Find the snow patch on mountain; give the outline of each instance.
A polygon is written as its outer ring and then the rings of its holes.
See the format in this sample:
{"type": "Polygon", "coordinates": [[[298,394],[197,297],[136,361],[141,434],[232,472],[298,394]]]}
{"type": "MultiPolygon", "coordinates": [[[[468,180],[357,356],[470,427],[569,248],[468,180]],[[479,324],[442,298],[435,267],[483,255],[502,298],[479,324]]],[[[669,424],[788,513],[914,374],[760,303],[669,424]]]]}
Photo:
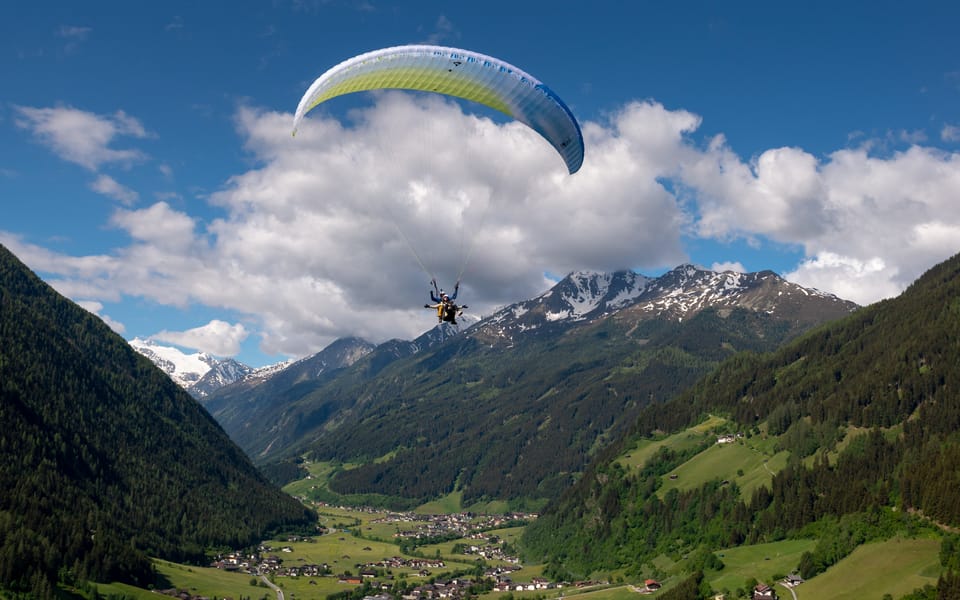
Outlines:
{"type": "Polygon", "coordinates": [[[286,362],[257,369],[252,368],[231,358],[221,359],[202,352],[186,353],[175,347],[162,345],[150,339],[135,338],[127,342],[136,350],[149,359],[169,376],[172,380],[194,396],[199,398],[204,397],[224,386],[249,377],[265,379],[291,364],[286,362]]]}
{"type": "Polygon", "coordinates": [[[134,338],[128,342],[134,349],[152,361],[182,387],[187,388],[201,379],[212,367],[216,359],[208,354],[199,352],[188,354],[174,347],[161,345],[149,339],[134,338]]]}
{"type": "Polygon", "coordinates": [[[649,318],[660,317],[682,320],[708,307],[727,308],[741,307],[770,314],[784,308],[784,302],[791,303],[791,310],[798,310],[798,302],[788,302],[791,296],[817,296],[829,304],[855,306],[834,296],[788,282],[771,271],[748,273],[711,271],[685,263],[655,279],[629,271],[602,273],[575,271],[560,281],[551,289],[535,298],[500,309],[471,330],[475,336],[509,342],[514,335],[533,332],[540,328],[560,323],[595,320],[623,310],[645,312],[649,318]]]}
{"type": "Polygon", "coordinates": [[[561,312],[548,314],[548,320],[557,320],[561,318],[571,318],[580,319],[597,308],[609,288],[612,277],[610,273],[595,273],[580,271],[569,274],[567,280],[571,285],[561,289],[561,295],[567,305],[567,310],[561,312]],[[550,318],[554,315],[559,315],[554,318],[550,318]]]}

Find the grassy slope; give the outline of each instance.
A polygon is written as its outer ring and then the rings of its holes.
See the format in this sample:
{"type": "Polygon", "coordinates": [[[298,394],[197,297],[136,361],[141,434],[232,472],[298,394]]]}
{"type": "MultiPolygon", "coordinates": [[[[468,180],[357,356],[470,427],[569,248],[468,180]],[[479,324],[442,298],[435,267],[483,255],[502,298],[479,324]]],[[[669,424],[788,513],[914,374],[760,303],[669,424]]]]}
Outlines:
{"type": "Polygon", "coordinates": [[[784,575],[794,571],[803,552],[813,550],[816,540],[786,540],[778,542],[731,548],[716,553],[724,563],[724,569],[715,573],[708,573],[707,578],[714,589],[734,591],[744,586],[746,581],[752,578],[770,585],[773,575],[784,575]]]}
{"type": "Polygon", "coordinates": [[[626,452],[618,461],[625,466],[639,469],[643,467],[648,460],[655,456],[660,449],[664,447],[677,451],[681,451],[694,447],[703,441],[708,436],[713,437],[711,430],[727,422],[721,417],[712,416],[704,422],[688,429],[658,440],[652,440],[646,439],[640,440],[634,448],[626,452]]]}
{"type": "Polygon", "coordinates": [[[769,487],[773,474],[786,466],[789,452],[780,452],[771,456],[761,451],[747,440],[724,444],[715,444],[672,471],[669,475],[676,475],[677,479],[665,478],[663,486],[658,490],[658,494],[662,499],[668,490],[675,488],[683,490],[698,488],[705,482],[712,479],[736,481],[747,499],[755,488],[765,484],[769,487]]]}
{"type": "MultiPolygon", "coordinates": [[[[177,564],[161,560],[153,560],[155,569],[170,581],[170,587],[188,591],[192,594],[210,597],[248,597],[259,598],[265,594],[269,597],[276,597],[268,588],[250,585],[251,575],[227,572],[216,569],[177,564]]],[[[101,595],[120,594],[133,597],[139,600],[156,600],[168,597],[150,591],[124,584],[113,583],[111,584],[97,584],[98,591],[101,595]]]]}
{"type": "MultiPolygon", "coordinates": [[[[668,490],[675,489],[685,490],[695,488],[710,480],[719,479],[735,482],[740,486],[744,497],[748,497],[758,486],[770,484],[773,474],[785,467],[789,452],[774,452],[775,439],[757,436],[726,444],[714,444],[663,477],[663,484],[657,494],[662,499],[668,490]],[[674,480],[668,475],[677,475],[674,480]]],[[[662,447],[680,452],[716,438],[715,430],[728,422],[721,417],[711,416],[702,423],[672,435],[656,440],[643,439],[617,460],[625,466],[640,470],[662,447]]]]}
{"type": "Polygon", "coordinates": [[[796,588],[798,600],[808,600],[820,598],[830,598],[834,600],[858,600],[864,598],[881,598],[886,592],[897,598],[927,584],[935,585],[940,572],[939,557],[940,540],[932,539],[895,539],[882,542],[866,544],[858,548],[850,555],[820,575],[796,588]]]}

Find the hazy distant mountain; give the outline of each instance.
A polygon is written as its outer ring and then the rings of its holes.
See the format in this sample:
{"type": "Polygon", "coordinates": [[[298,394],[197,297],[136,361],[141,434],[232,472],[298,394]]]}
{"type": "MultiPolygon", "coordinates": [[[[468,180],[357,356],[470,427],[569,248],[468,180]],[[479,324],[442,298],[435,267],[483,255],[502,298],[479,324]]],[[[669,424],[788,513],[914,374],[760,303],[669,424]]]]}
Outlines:
{"type": "Polygon", "coordinates": [[[95,316],[56,293],[0,245],[0,491],[0,588],[16,589],[31,597],[50,597],[55,578],[68,572],[75,581],[133,581],[144,587],[153,581],[149,557],[201,561],[207,548],[253,544],[279,525],[309,524],[314,518],[300,503],[269,484],[219,426],[197,402],[95,316]]]}
{"type": "Polygon", "coordinates": [[[738,350],[769,350],[815,324],[849,314],[857,305],[792,284],[769,272],[749,274],[715,273],[684,265],[656,279],[632,273],[573,273],[539,297],[506,307],[456,335],[448,328],[435,328],[412,342],[392,341],[373,349],[354,364],[323,378],[282,385],[269,381],[250,394],[240,393],[214,407],[207,405],[227,431],[259,464],[306,452],[316,459],[365,463],[361,468],[340,472],[333,486],[342,493],[377,493],[422,499],[442,494],[459,485],[467,500],[480,498],[553,497],[571,481],[598,445],[627,425],[644,405],[665,400],[738,350]]]}

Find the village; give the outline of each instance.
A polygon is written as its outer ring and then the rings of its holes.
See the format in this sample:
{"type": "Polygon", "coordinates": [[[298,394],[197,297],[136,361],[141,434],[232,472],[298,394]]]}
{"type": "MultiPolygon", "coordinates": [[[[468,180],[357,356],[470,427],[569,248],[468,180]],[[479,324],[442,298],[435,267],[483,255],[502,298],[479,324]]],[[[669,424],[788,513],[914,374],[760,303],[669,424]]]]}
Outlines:
{"type": "Polygon", "coordinates": [[[481,536],[482,532],[500,528],[521,525],[537,518],[537,514],[516,512],[496,515],[478,515],[470,512],[450,514],[422,514],[411,512],[391,512],[382,517],[372,520],[371,523],[394,523],[408,527],[414,527],[397,531],[395,537],[415,539],[452,536],[461,537],[481,536]]]}
{"type": "MultiPolygon", "coordinates": [[[[273,547],[269,545],[261,545],[255,553],[230,552],[220,556],[210,565],[216,568],[266,578],[283,577],[335,577],[338,583],[348,586],[361,586],[367,583],[384,594],[397,590],[397,582],[392,571],[411,571],[426,582],[415,585],[406,585],[402,598],[409,600],[432,598],[465,598],[483,591],[505,592],[543,590],[561,588],[566,584],[552,582],[542,577],[534,577],[528,582],[512,582],[511,573],[519,569],[519,558],[507,557],[516,566],[495,566],[485,568],[482,575],[473,578],[461,577],[438,578],[434,576],[439,570],[447,568],[447,564],[441,559],[394,556],[371,562],[356,565],[358,572],[334,573],[328,563],[287,565],[278,553],[291,552],[290,546],[273,547]]],[[[496,555],[489,546],[473,546],[466,547],[467,553],[491,556],[496,555]]]]}
{"type": "MultiPolygon", "coordinates": [[[[318,585],[314,578],[336,578],[337,583],[347,586],[362,586],[386,594],[404,590],[400,596],[408,600],[431,598],[462,598],[488,591],[505,592],[555,589],[566,585],[540,577],[531,577],[530,581],[514,582],[510,576],[521,567],[519,557],[511,554],[509,545],[491,530],[521,525],[537,517],[534,513],[513,513],[493,515],[479,515],[471,513],[443,514],[422,514],[410,512],[391,512],[367,521],[367,526],[377,524],[396,524],[395,540],[410,540],[463,539],[453,546],[453,553],[474,557],[483,570],[467,576],[446,576],[450,572],[461,572],[474,569],[467,563],[450,566],[440,557],[395,556],[354,564],[349,569],[337,564],[285,561],[282,555],[293,553],[293,544],[316,541],[311,537],[289,536],[286,543],[263,543],[254,551],[232,551],[217,556],[210,566],[227,571],[237,572],[269,580],[279,577],[309,578],[308,584],[318,585]],[[421,578],[423,583],[412,583],[421,578]]],[[[320,535],[348,534],[363,539],[360,522],[351,524],[341,523],[330,528],[322,528],[320,535]]],[[[352,507],[351,512],[379,512],[352,507]]],[[[346,508],[320,505],[319,510],[346,508]]],[[[363,551],[372,550],[368,545],[363,551]]]]}
{"type": "MultiPolygon", "coordinates": [[[[478,515],[467,513],[430,515],[408,512],[382,513],[371,509],[377,516],[366,524],[396,524],[394,539],[428,541],[440,539],[457,540],[449,550],[452,555],[474,556],[482,571],[471,569],[468,563],[448,564],[438,553],[434,557],[394,555],[377,560],[353,563],[349,568],[338,564],[284,561],[283,555],[294,553],[293,543],[314,542],[313,537],[289,536],[285,543],[263,543],[255,551],[226,553],[216,557],[210,567],[247,574],[265,581],[273,581],[279,577],[308,579],[307,585],[318,585],[316,578],[331,578],[347,589],[364,589],[364,600],[418,600],[474,597],[485,592],[504,593],[558,590],[565,587],[582,588],[604,585],[604,581],[557,582],[536,575],[514,582],[514,574],[522,568],[520,559],[494,530],[515,526],[536,518],[534,513],[514,513],[499,515],[478,515]]],[[[363,540],[362,528],[358,522],[350,525],[341,524],[329,529],[323,527],[321,535],[349,534],[363,540]]],[[[772,586],[759,583],[751,592],[751,599],[769,600],[778,598],[772,586]]],[[[642,585],[631,585],[629,589],[641,595],[653,594],[662,587],[656,579],[646,579],[642,585]]],[[[804,581],[794,574],[779,583],[787,589],[795,587],[804,581]]],[[[363,551],[372,551],[371,546],[364,546],[363,551]]],[[[363,511],[353,507],[352,512],[363,511]]]]}

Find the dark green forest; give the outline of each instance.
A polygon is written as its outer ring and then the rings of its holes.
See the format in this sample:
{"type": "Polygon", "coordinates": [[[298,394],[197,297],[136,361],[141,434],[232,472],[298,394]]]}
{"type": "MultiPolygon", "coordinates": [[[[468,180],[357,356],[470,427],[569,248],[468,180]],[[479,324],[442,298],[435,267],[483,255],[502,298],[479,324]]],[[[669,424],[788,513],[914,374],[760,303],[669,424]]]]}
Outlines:
{"type": "Polygon", "coordinates": [[[0,589],[34,598],[53,598],[56,582],[123,581],[146,587],[153,579],[149,556],[181,561],[201,561],[210,547],[247,546],[280,527],[307,527],[316,520],[301,504],[270,485],[202,407],[96,317],[56,293],[0,245],[0,589]]]}
{"type": "MultiPolygon", "coordinates": [[[[582,479],[527,528],[524,543],[533,556],[548,562],[553,573],[574,575],[618,567],[634,568],[661,553],[683,557],[731,546],[797,537],[819,538],[816,550],[805,554],[798,569],[805,578],[819,573],[864,542],[937,525],[960,527],[960,255],[933,268],[897,298],[866,307],[844,319],[823,326],[770,353],[742,353],[731,358],[697,384],[667,403],[643,408],[628,434],[602,452],[582,479]],[[664,452],[641,471],[628,471],[615,460],[638,439],[682,430],[709,414],[725,415],[751,435],[775,435],[792,456],[787,466],[773,477],[772,484],[744,497],[735,485],[714,480],[695,490],[669,492],[661,499],[656,495],[661,475],[690,457],[664,452]],[[855,427],[858,432],[832,460],[826,454],[855,427]]],[[[942,581],[943,589],[955,589],[958,577],[948,574],[942,581]]]]}
{"type": "MultiPolygon", "coordinates": [[[[756,311],[707,309],[682,322],[655,319],[636,321],[608,319],[574,328],[546,327],[507,350],[488,346],[474,336],[460,336],[433,350],[393,364],[379,372],[375,381],[357,376],[353,385],[344,385],[345,377],[310,394],[302,402],[319,402],[311,415],[326,419],[328,406],[357,402],[345,420],[306,449],[310,459],[365,462],[364,466],[339,472],[330,487],[341,494],[381,493],[422,501],[460,489],[465,503],[494,499],[513,499],[520,508],[524,501],[555,498],[577,478],[593,454],[623,432],[644,406],[665,401],[739,350],[769,350],[794,333],[791,324],[756,311]],[[393,451],[389,461],[372,461],[393,451]]],[[[368,368],[361,360],[353,369],[368,368]]]]}

